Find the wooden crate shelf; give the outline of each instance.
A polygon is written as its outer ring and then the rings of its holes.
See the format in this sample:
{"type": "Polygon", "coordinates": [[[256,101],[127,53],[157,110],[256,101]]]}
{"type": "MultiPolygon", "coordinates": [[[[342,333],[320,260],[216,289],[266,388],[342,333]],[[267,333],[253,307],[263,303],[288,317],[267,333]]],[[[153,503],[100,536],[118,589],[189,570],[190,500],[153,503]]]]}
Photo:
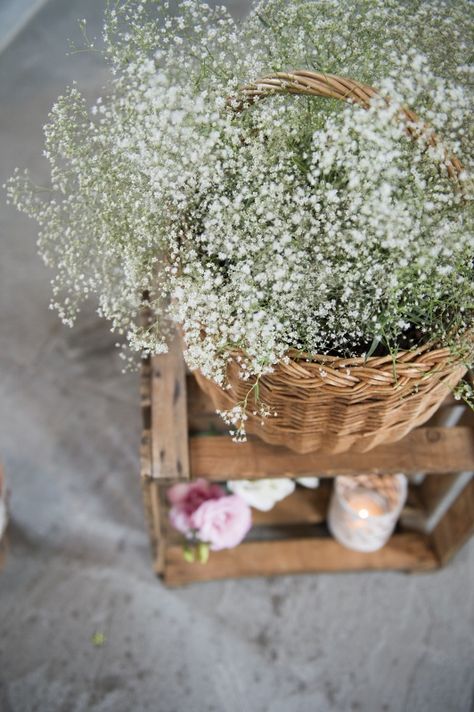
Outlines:
{"type": "Polygon", "coordinates": [[[459,404],[450,399],[446,400],[444,417],[439,412],[427,426],[415,430],[400,442],[378,447],[368,453],[345,453],[338,455],[311,454],[299,455],[284,448],[268,445],[254,436],[241,445],[232,442],[222,421],[215,413],[207,396],[200,391],[192,375],[186,373],[177,341],[169,353],[144,362],[142,369],[141,390],[144,428],[141,449],[141,480],[155,569],[171,587],[192,582],[236,577],[319,572],[388,570],[417,571],[433,570],[447,562],[469,537],[474,527],[474,431],[468,416],[456,426],[445,427],[454,412],[462,414],[459,404]],[[311,490],[298,487],[292,495],[276,505],[270,512],[253,512],[254,525],[246,540],[238,548],[211,553],[207,564],[185,562],[182,552],[183,538],[168,525],[166,490],[171,483],[200,477],[219,482],[231,479],[256,479],[264,477],[299,477],[304,475],[324,477],[318,490],[311,490]],[[340,474],[391,473],[396,472],[414,476],[427,473],[427,477],[418,484],[411,484],[408,502],[396,531],[386,546],[378,552],[367,554],[351,551],[338,544],[329,534],[325,524],[332,478],[340,474]],[[453,492],[454,481],[458,484],[454,496],[430,533],[421,530],[450,487],[453,492]]]}

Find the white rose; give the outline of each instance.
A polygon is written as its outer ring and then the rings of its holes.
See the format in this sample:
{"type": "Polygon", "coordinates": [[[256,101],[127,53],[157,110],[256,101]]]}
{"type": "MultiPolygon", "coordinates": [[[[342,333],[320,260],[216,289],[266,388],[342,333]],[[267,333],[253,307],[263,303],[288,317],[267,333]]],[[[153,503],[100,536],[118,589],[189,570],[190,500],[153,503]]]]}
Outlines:
{"type": "Polygon", "coordinates": [[[314,489],[318,488],[319,486],[319,478],[317,477],[302,477],[296,479],[296,482],[302,486],[307,488],[314,489]]]}
{"type": "Polygon", "coordinates": [[[276,478],[274,479],[264,479],[252,481],[246,480],[228,481],[227,485],[231,492],[239,496],[248,504],[252,507],[261,511],[270,511],[276,503],[291,494],[295,488],[295,484],[293,480],[282,478],[276,478]]]}

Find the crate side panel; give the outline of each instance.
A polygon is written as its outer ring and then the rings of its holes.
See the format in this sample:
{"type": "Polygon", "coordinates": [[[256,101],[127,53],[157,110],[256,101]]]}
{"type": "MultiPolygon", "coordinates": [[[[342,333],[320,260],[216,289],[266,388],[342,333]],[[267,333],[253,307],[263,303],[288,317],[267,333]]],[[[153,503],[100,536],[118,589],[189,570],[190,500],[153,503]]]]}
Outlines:
{"type": "Polygon", "coordinates": [[[155,571],[161,574],[164,564],[164,552],[166,544],[165,534],[163,526],[163,521],[158,484],[155,479],[148,477],[141,477],[141,483],[145,514],[150,541],[155,571]]]}
{"type": "Polygon", "coordinates": [[[458,496],[454,503],[441,519],[431,535],[433,546],[442,564],[447,563],[469,538],[474,532],[474,479],[472,476],[470,481],[464,489],[458,496]]]}
{"type": "Polygon", "coordinates": [[[151,396],[152,476],[157,479],[171,481],[189,479],[190,473],[189,464],[186,383],[185,369],[180,338],[176,335],[169,347],[168,353],[155,356],[151,359],[151,396]]]}

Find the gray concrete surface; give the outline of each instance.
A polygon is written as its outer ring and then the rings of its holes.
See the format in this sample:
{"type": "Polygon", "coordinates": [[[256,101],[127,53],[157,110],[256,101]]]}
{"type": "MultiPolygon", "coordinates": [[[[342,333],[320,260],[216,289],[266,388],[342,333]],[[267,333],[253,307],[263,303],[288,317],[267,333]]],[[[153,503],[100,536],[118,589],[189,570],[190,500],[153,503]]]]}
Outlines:
{"type": "MultiPolygon", "coordinates": [[[[0,576],[0,711],[5,712],[364,712],[470,712],[472,703],[474,566],[474,546],[466,547],[445,571],[429,575],[378,574],[307,576],[206,584],[168,592],[152,575],[138,483],[139,406],[137,376],[122,376],[108,327],[97,319],[91,305],[73,331],[63,327],[48,308],[50,276],[35,254],[35,225],[1,202],[0,206],[1,254],[0,449],[12,490],[11,545],[6,569],[0,576]],[[105,644],[95,648],[90,638],[97,632],[105,634],[105,644]]],[[[31,167],[40,181],[46,172],[41,154],[42,126],[53,99],[73,77],[93,95],[105,76],[97,57],[90,55],[65,56],[67,38],[76,35],[75,18],[85,16],[97,27],[102,5],[96,0],[50,0],[0,57],[0,184],[17,165],[31,167]]],[[[246,3],[233,2],[234,11],[245,11],[246,3]]]]}
{"type": "Polygon", "coordinates": [[[40,9],[48,0],[0,0],[0,53],[9,45],[40,9]]]}

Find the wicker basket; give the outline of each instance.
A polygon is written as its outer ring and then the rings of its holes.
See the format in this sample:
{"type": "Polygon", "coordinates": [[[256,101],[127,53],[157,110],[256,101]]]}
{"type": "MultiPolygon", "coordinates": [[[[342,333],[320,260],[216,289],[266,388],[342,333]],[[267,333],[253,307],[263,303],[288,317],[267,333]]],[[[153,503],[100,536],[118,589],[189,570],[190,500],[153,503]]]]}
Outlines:
{"type": "MultiPolygon", "coordinates": [[[[380,444],[399,440],[415,427],[427,421],[450,391],[466,372],[465,365],[446,348],[430,348],[426,346],[415,350],[400,352],[394,362],[391,356],[347,359],[314,355],[309,358],[289,352],[289,360],[276,365],[273,372],[259,379],[259,399],[274,415],[264,419],[251,413],[256,409],[251,395],[248,404],[247,432],[256,434],[268,443],[286,446],[300,453],[318,451],[337,453],[352,449],[359,452],[367,451],[380,444]]],[[[350,79],[307,71],[299,71],[292,73],[276,73],[242,88],[242,99],[229,98],[229,106],[239,112],[249,103],[275,93],[288,93],[333,98],[353,102],[367,108],[377,93],[373,88],[350,79]]],[[[199,373],[195,374],[200,387],[210,396],[216,409],[227,410],[245,399],[253,382],[240,378],[239,353],[229,363],[227,374],[228,390],[224,390],[199,373]]],[[[407,132],[415,139],[420,138],[419,119],[411,110],[404,108],[399,111],[400,120],[405,123],[407,132]]],[[[463,167],[457,158],[445,152],[444,161],[450,177],[458,183],[463,167]]],[[[427,130],[424,140],[432,146],[439,144],[438,136],[427,130]]]]}
{"type": "MultiPolygon", "coordinates": [[[[268,443],[285,446],[298,452],[321,451],[335,453],[351,450],[364,452],[380,444],[399,440],[415,427],[428,420],[466,371],[465,366],[454,359],[449,349],[421,350],[400,352],[394,364],[390,356],[380,357],[343,359],[317,356],[308,361],[292,357],[287,363],[276,364],[273,373],[261,377],[259,381],[259,399],[275,414],[264,419],[251,413],[256,408],[251,396],[248,403],[247,431],[256,434],[268,443]]],[[[231,389],[226,391],[197,372],[196,377],[200,386],[210,397],[216,409],[225,410],[244,400],[253,381],[240,379],[240,366],[234,358],[228,366],[227,379],[231,389]]]]}

